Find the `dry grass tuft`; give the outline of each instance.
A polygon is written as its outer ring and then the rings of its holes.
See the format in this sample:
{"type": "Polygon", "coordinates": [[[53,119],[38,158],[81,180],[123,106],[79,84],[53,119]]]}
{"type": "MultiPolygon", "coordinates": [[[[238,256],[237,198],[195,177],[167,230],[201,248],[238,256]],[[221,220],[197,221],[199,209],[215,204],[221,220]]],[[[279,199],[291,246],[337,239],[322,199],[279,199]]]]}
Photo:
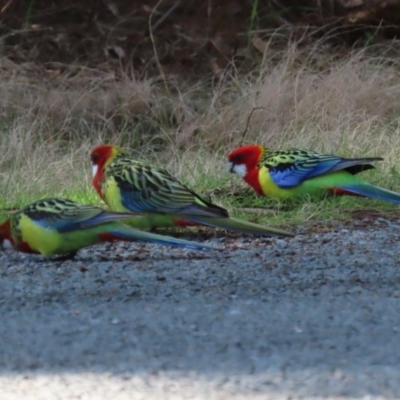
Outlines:
{"type": "Polygon", "coordinates": [[[138,156],[160,162],[200,192],[233,182],[237,185],[242,185],[238,178],[225,173],[225,156],[240,143],[246,120],[253,107],[262,106],[271,111],[255,111],[244,143],[258,142],[273,148],[282,147],[301,147],[350,156],[385,156],[385,162],[380,165],[379,180],[381,184],[399,190],[397,167],[400,144],[398,117],[400,109],[400,61],[366,56],[364,51],[356,51],[344,57],[331,57],[315,45],[305,51],[292,47],[276,61],[276,54],[267,49],[259,66],[247,75],[226,76],[214,86],[205,81],[194,84],[168,82],[168,95],[164,83],[150,80],[136,81],[133,77],[102,72],[71,66],[62,74],[56,68],[50,71],[29,65],[17,66],[6,60],[1,60],[0,86],[2,129],[0,140],[0,201],[4,206],[19,205],[39,196],[63,194],[78,197],[78,193],[86,193],[84,198],[96,202],[96,197],[87,190],[90,183],[90,169],[88,155],[91,147],[101,142],[111,142],[136,149],[138,156]]]}

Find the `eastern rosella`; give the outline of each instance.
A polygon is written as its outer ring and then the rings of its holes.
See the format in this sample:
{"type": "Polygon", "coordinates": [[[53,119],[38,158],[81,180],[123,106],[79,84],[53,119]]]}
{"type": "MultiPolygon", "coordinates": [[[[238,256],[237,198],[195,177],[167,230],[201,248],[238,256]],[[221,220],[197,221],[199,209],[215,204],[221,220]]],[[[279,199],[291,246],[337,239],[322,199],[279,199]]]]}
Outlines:
{"type": "Polygon", "coordinates": [[[203,199],[164,169],[136,160],[121,148],[109,145],[102,145],[95,148],[90,155],[93,167],[93,186],[112,211],[142,213],[142,216],[135,216],[130,223],[137,228],[148,229],[156,227],[163,227],[205,225],[250,234],[274,236],[294,236],[285,231],[235,219],[229,216],[228,211],[203,199]]]}
{"type": "Polygon", "coordinates": [[[98,207],[90,205],[82,205],[66,199],[50,198],[37,201],[28,205],[15,213],[0,226],[0,246],[5,247],[12,247],[19,251],[30,253],[39,253],[46,257],[50,257],[57,254],[66,255],[68,259],[73,257],[79,249],[101,242],[124,241],[142,241],[197,250],[207,249],[212,247],[193,242],[147,232],[123,225],[121,222],[132,217],[132,213],[124,213],[108,212],[98,207]]]}
{"type": "Polygon", "coordinates": [[[343,158],[338,156],[320,154],[316,152],[296,149],[282,150],[271,150],[259,145],[250,145],[240,147],[228,155],[228,171],[238,174],[256,191],[258,195],[281,199],[293,198],[305,196],[319,196],[327,194],[359,196],[388,201],[400,205],[400,194],[374,186],[359,179],[355,174],[375,168],[370,162],[382,160],[382,158],[343,158]]]}

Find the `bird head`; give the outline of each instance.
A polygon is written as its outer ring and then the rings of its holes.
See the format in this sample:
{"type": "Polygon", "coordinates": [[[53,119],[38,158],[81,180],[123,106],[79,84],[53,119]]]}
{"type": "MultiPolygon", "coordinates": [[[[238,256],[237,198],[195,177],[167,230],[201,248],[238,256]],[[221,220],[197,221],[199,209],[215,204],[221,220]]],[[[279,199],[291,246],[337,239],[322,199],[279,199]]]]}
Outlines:
{"type": "Polygon", "coordinates": [[[99,171],[102,171],[104,167],[108,164],[113,160],[116,155],[126,153],[123,149],[117,146],[109,145],[100,145],[95,148],[91,153],[91,157],[93,177],[95,177],[99,171]]]}
{"type": "Polygon", "coordinates": [[[228,159],[227,167],[230,172],[235,173],[244,178],[252,171],[257,168],[257,165],[260,161],[263,154],[265,150],[262,146],[258,145],[246,145],[238,148],[229,154],[228,159]]]}
{"type": "Polygon", "coordinates": [[[13,248],[14,246],[14,242],[11,233],[11,226],[10,219],[8,219],[0,225],[0,250],[3,250],[7,248],[13,248]]]}

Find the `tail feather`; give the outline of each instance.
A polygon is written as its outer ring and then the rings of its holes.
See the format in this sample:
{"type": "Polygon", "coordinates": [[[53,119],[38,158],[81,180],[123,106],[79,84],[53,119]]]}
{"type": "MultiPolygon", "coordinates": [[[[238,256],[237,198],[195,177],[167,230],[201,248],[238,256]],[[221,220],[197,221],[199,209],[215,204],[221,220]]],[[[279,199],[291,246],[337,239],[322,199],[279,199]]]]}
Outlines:
{"type": "Polygon", "coordinates": [[[286,231],[275,228],[273,228],[254,223],[233,218],[215,218],[199,217],[190,217],[190,221],[193,221],[209,226],[237,232],[242,233],[254,235],[265,236],[292,237],[295,235],[286,231]]]}
{"type": "Polygon", "coordinates": [[[380,157],[374,157],[372,158],[363,158],[343,159],[332,168],[329,172],[331,173],[337,171],[345,170],[353,175],[375,168],[371,163],[377,161],[381,161],[384,159],[380,157]]]}
{"type": "Polygon", "coordinates": [[[371,198],[390,202],[394,204],[400,204],[400,194],[389,190],[374,186],[367,183],[360,183],[355,185],[341,186],[332,190],[338,190],[348,192],[345,194],[349,194],[371,198]]]}
{"type": "Polygon", "coordinates": [[[209,245],[203,244],[181,239],[176,238],[168,236],[165,236],[133,228],[127,226],[119,225],[108,230],[108,234],[113,235],[117,239],[131,241],[141,241],[163,245],[165,245],[183,248],[191,250],[204,251],[213,250],[217,250],[219,249],[209,245]]]}

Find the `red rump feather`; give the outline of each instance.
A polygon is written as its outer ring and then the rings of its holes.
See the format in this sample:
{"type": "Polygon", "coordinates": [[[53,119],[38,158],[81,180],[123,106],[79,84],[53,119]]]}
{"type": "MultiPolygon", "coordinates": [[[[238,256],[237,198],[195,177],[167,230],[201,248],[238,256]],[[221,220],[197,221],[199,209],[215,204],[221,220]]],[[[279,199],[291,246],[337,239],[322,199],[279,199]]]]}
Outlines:
{"type": "Polygon", "coordinates": [[[351,196],[364,197],[364,196],[351,192],[341,188],[335,187],[336,188],[332,188],[328,189],[328,190],[331,195],[338,196],[349,195],[351,196]]]}

